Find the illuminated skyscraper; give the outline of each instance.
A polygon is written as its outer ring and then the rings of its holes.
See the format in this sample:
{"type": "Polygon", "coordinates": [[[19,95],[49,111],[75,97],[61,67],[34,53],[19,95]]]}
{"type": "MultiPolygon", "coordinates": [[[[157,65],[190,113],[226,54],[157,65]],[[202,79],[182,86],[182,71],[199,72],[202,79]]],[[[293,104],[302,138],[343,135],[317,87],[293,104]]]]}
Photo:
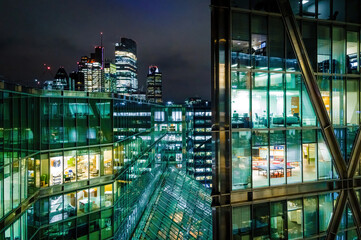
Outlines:
{"type": "Polygon", "coordinates": [[[131,39],[125,38],[121,38],[120,42],[115,44],[115,54],[116,76],[116,91],[121,93],[128,94],[137,91],[138,87],[137,70],[137,56],[136,42],[131,39]]]}
{"type": "Polygon", "coordinates": [[[90,92],[103,92],[102,88],[103,74],[104,74],[103,69],[103,54],[104,48],[100,47],[95,47],[95,53],[91,53],[91,57],[83,56],[78,64],[78,71],[83,73],[84,75],[84,87],[85,91],[90,92]]]}
{"type": "Polygon", "coordinates": [[[157,66],[149,66],[149,71],[147,77],[147,99],[152,102],[161,103],[163,102],[162,97],[162,74],[157,66]]]}

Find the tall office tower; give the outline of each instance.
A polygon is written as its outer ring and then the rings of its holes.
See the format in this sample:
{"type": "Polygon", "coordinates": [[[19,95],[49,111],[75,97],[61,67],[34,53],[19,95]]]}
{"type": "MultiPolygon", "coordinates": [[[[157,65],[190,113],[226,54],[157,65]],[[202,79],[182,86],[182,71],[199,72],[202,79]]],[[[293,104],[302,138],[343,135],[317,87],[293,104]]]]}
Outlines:
{"type": "Polygon", "coordinates": [[[80,62],[78,62],[78,71],[84,73],[84,87],[85,91],[90,92],[101,92],[102,90],[102,82],[104,81],[103,74],[104,74],[103,69],[102,61],[103,57],[103,52],[104,48],[100,47],[95,47],[95,53],[91,53],[91,57],[84,56],[82,57],[80,62]]]}
{"type": "Polygon", "coordinates": [[[79,91],[84,91],[84,73],[82,72],[77,72],[73,71],[69,76],[70,80],[72,83],[74,87],[72,90],[79,91]]]}
{"type": "Polygon", "coordinates": [[[45,81],[44,84],[43,88],[49,90],[70,90],[72,89],[72,85],[68,75],[63,67],[60,67],[54,77],[54,79],[45,81]]]}
{"type": "Polygon", "coordinates": [[[136,42],[131,39],[125,38],[121,38],[120,42],[115,44],[115,62],[117,74],[116,89],[117,92],[125,94],[129,94],[137,91],[138,87],[137,70],[137,55],[136,42]]]}
{"type": "Polygon", "coordinates": [[[329,239],[360,239],[361,216],[360,205],[360,171],[359,167],[361,136],[358,132],[360,121],[360,74],[359,70],[360,22],[360,1],[330,0],[295,0],[234,0],[212,0],[212,76],[213,140],[215,144],[215,154],[212,196],[214,227],[214,239],[303,239],[308,238],[329,239]]]}
{"type": "Polygon", "coordinates": [[[186,166],[187,174],[192,176],[207,188],[212,188],[212,140],[211,127],[212,123],[211,104],[207,101],[200,98],[188,98],[185,103],[187,107],[186,112],[186,122],[187,126],[186,131],[186,143],[187,161],[186,166]]]}
{"type": "Polygon", "coordinates": [[[147,98],[150,102],[161,103],[163,102],[162,97],[162,74],[157,66],[149,66],[149,71],[147,77],[147,98]]]}
{"type": "Polygon", "coordinates": [[[115,92],[116,80],[116,66],[114,63],[107,61],[104,64],[104,79],[102,82],[102,88],[104,92],[115,92]]]}

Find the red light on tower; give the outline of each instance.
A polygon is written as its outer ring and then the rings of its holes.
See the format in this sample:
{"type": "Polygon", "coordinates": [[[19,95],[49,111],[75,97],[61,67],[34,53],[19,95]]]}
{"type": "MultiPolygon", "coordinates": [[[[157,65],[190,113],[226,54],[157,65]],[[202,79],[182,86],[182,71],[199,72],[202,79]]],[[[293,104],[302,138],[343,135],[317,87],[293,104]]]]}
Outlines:
{"type": "Polygon", "coordinates": [[[50,67],[48,65],[47,69],[50,70],[50,67]]]}

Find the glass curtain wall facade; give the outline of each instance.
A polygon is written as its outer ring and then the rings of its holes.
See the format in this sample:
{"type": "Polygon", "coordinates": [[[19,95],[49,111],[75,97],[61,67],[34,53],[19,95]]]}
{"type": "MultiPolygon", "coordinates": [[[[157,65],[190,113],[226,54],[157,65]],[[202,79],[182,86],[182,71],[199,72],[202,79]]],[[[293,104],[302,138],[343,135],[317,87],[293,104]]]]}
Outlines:
{"type": "Polygon", "coordinates": [[[187,109],[186,117],[187,127],[186,136],[187,166],[186,168],[189,175],[194,176],[195,179],[208,188],[212,188],[212,140],[211,127],[212,123],[211,112],[211,104],[207,101],[201,101],[203,102],[190,104],[187,109]]]}
{"type": "MultiPolygon", "coordinates": [[[[339,176],[314,107],[314,101],[309,94],[304,73],[298,63],[299,56],[293,47],[293,43],[284,24],[277,1],[239,0],[214,0],[211,5],[212,19],[213,113],[213,138],[215,146],[215,160],[213,176],[213,187],[214,239],[272,239],[323,238],[330,235],[329,224],[342,188],[338,186],[339,176]],[[279,202],[276,198],[285,199],[279,202]]],[[[295,17],[315,80],[328,116],[332,124],[341,154],[346,164],[350,162],[360,121],[360,74],[359,70],[360,54],[360,1],[335,1],[323,0],[305,1],[289,0],[289,4],[295,17]]],[[[359,239],[356,233],[356,224],[353,217],[354,212],[347,207],[343,213],[337,234],[340,239],[359,239]]],[[[357,168],[355,180],[361,172],[357,168]]]]}
{"type": "Polygon", "coordinates": [[[122,96],[111,95],[104,93],[94,93],[63,91],[48,91],[29,89],[1,83],[0,98],[0,137],[1,141],[0,168],[0,221],[2,228],[0,232],[0,239],[107,239],[113,237],[117,239],[130,239],[156,186],[165,167],[161,163],[161,154],[164,148],[166,130],[155,130],[151,126],[151,111],[156,105],[122,96]]]}

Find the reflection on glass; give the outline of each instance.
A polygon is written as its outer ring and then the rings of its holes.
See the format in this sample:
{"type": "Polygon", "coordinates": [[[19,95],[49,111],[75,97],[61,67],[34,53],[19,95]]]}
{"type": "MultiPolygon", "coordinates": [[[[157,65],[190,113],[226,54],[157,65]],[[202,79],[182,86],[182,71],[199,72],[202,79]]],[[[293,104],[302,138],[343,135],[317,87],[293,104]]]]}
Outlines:
{"type": "Polygon", "coordinates": [[[239,68],[244,67],[251,68],[250,57],[250,47],[249,18],[248,14],[237,13],[233,13],[232,16],[232,54],[231,52],[232,58],[232,68],[239,68]]]}
{"type": "Polygon", "coordinates": [[[315,18],[317,14],[316,13],[316,1],[314,0],[303,0],[302,3],[302,16],[305,17],[311,18],[315,18]]]}
{"type": "Polygon", "coordinates": [[[113,203],[113,194],[112,190],[113,188],[112,184],[107,184],[109,185],[101,186],[101,206],[102,208],[107,207],[111,207],[113,203]]]}
{"type": "Polygon", "coordinates": [[[331,103],[330,102],[330,77],[326,76],[318,76],[318,85],[323,101],[323,102],[328,113],[329,117],[331,117],[330,112],[331,103]]]}
{"type": "Polygon", "coordinates": [[[253,212],[254,216],[253,215],[254,221],[254,238],[257,239],[269,239],[269,217],[270,219],[269,212],[269,205],[270,204],[267,203],[263,204],[258,204],[253,208],[253,212]]]}
{"type": "Polygon", "coordinates": [[[253,182],[252,186],[255,187],[259,187],[268,186],[269,184],[269,159],[268,136],[268,132],[266,131],[260,131],[256,132],[253,132],[252,142],[252,170],[253,182]]]}
{"type": "Polygon", "coordinates": [[[270,120],[270,127],[281,127],[285,125],[284,103],[284,95],[283,74],[270,73],[270,85],[269,92],[270,110],[269,108],[270,114],[269,118],[270,120]]]}
{"type": "Polygon", "coordinates": [[[330,0],[318,0],[318,18],[321,19],[330,19],[330,0]]]}
{"type": "Polygon", "coordinates": [[[302,181],[301,174],[302,164],[301,160],[302,156],[301,145],[301,134],[300,130],[288,130],[286,131],[287,147],[287,168],[291,167],[290,168],[287,173],[287,183],[291,183],[300,182],[302,181]]]}
{"type": "Polygon", "coordinates": [[[270,60],[269,64],[270,70],[276,71],[280,71],[284,70],[284,66],[285,62],[284,60],[285,56],[284,39],[284,32],[283,23],[281,18],[278,18],[270,17],[269,20],[270,29],[277,29],[277,31],[271,31],[269,32],[270,50],[270,60]]]}
{"type": "Polygon", "coordinates": [[[96,188],[91,188],[87,191],[89,191],[90,203],[90,211],[92,211],[96,210],[100,208],[100,188],[98,187],[94,187],[96,188]]]}
{"type": "Polygon", "coordinates": [[[317,52],[318,72],[326,73],[330,73],[331,71],[331,41],[330,28],[329,26],[319,25],[318,28],[318,33],[317,52]]]}
{"type": "Polygon", "coordinates": [[[333,210],[333,202],[332,193],[327,193],[329,194],[320,195],[319,198],[319,229],[320,233],[322,232],[326,232],[330,221],[332,216],[333,210]]]}
{"type": "Polygon", "coordinates": [[[356,32],[347,31],[347,50],[346,61],[347,73],[358,73],[359,68],[358,59],[359,61],[358,50],[358,33],[356,32]]]}
{"type": "Polygon", "coordinates": [[[303,149],[303,177],[304,181],[312,181],[316,180],[316,144],[312,143],[309,144],[304,144],[302,145],[303,149]]]}
{"type": "Polygon", "coordinates": [[[308,93],[304,84],[302,82],[302,122],[303,126],[315,126],[316,124],[316,116],[310,99],[308,93]]]}
{"type": "Polygon", "coordinates": [[[332,30],[332,40],[333,38],[332,46],[333,60],[332,58],[333,73],[341,73],[341,74],[345,73],[346,58],[345,60],[346,53],[345,48],[346,47],[345,40],[345,29],[341,27],[333,27],[332,30]]]}
{"type": "Polygon", "coordinates": [[[57,195],[59,196],[53,196],[49,198],[50,209],[49,214],[49,223],[60,221],[63,219],[63,196],[61,195],[57,195]]]}
{"type": "Polygon", "coordinates": [[[266,73],[255,73],[253,78],[253,82],[252,97],[252,115],[253,127],[256,128],[266,128],[268,125],[268,107],[267,109],[268,101],[267,91],[268,81],[268,74],[266,73]]]}
{"type": "Polygon", "coordinates": [[[291,201],[287,201],[287,207],[288,227],[288,238],[291,239],[302,238],[303,236],[303,227],[302,200],[289,200],[291,201]]]}
{"type": "Polygon", "coordinates": [[[305,237],[309,237],[313,235],[317,234],[317,222],[318,224],[317,217],[317,197],[307,197],[303,199],[304,205],[304,235],[305,237]]]}
{"type": "Polygon", "coordinates": [[[233,132],[232,135],[232,183],[233,189],[243,189],[251,187],[251,132],[233,132]]]}
{"type": "Polygon", "coordinates": [[[252,18],[252,25],[251,46],[252,60],[253,66],[254,68],[259,69],[267,70],[268,68],[267,47],[267,18],[262,16],[257,16],[253,15],[252,18]]]}
{"type": "Polygon", "coordinates": [[[286,239],[287,222],[286,219],[286,204],[283,200],[282,202],[279,202],[271,203],[271,210],[270,208],[271,217],[270,221],[271,225],[271,239],[286,239]]]}
{"type": "Polygon", "coordinates": [[[233,208],[232,212],[232,216],[233,232],[234,239],[237,239],[236,235],[237,236],[241,237],[241,239],[248,239],[250,238],[251,230],[251,224],[252,220],[251,215],[250,206],[243,206],[241,207],[237,207],[233,208]]]}
{"type": "Polygon", "coordinates": [[[232,88],[231,92],[232,102],[232,128],[251,128],[250,119],[250,74],[246,72],[240,72],[232,71],[231,75],[232,79],[232,88]]]}

